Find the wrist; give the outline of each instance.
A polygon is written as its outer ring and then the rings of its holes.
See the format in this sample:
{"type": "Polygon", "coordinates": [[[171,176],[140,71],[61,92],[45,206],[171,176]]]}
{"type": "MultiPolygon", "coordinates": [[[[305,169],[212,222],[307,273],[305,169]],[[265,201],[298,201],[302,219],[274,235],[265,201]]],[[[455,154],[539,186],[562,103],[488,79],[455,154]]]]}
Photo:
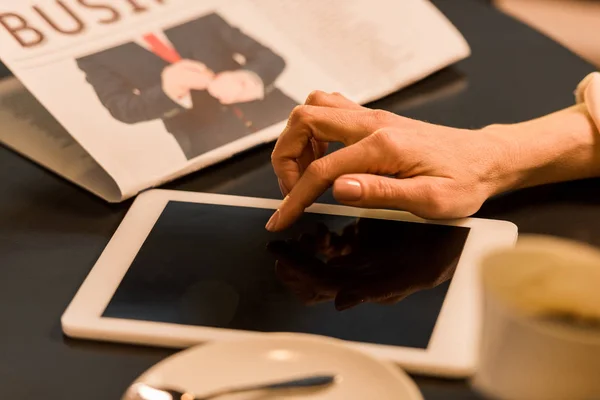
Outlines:
{"type": "Polygon", "coordinates": [[[482,129],[482,134],[487,135],[500,144],[499,156],[493,161],[494,183],[492,191],[494,195],[511,190],[552,183],[600,176],[600,143],[597,129],[583,105],[577,105],[543,117],[520,123],[504,125],[492,125],[482,129]]]}

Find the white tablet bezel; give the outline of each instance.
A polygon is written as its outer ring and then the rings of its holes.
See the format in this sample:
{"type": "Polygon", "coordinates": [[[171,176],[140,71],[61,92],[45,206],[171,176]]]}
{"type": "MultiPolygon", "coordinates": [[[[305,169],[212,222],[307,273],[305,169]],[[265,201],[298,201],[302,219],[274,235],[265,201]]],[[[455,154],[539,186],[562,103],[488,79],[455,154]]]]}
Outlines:
{"type": "MultiPolygon", "coordinates": [[[[167,190],[151,190],[138,196],[131,208],[61,318],[63,332],[69,337],[176,348],[184,348],[208,341],[223,339],[232,339],[262,334],[254,332],[156,322],[107,318],[102,315],[120,282],[168,202],[176,201],[271,209],[275,210],[280,205],[280,200],[275,200],[167,190]]],[[[404,212],[384,210],[368,210],[335,205],[315,204],[305,211],[315,213],[373,218],[469,227],[470,233],[447,294],[427,349],[420,349],[351,342],[346,343],[374,355],[393,361],[411,373],[451,377],[465,377],[474,373],[480,333],[480,293],[477,260],[485,253],[494,248],[515,246],[518,228],[511,222],[470,218],[456,221],[426,221],[404,212]]]]}

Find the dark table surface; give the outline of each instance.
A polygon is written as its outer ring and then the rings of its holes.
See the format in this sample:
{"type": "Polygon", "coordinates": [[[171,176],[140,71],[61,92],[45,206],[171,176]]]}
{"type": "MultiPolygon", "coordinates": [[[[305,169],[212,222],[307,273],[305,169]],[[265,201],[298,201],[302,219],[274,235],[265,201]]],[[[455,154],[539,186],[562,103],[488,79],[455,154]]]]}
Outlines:
{"type": "MultiPolygon", "coordinates": [[[[0,399],[117,399],[129,383],[150,366],[173,353],[169,350],[69,340],[61,334],[59,318],[119,224],[131,203],[109,205],[0,146],[0,399]]],[[[402,92],[382,100],[374,105],[408,116],[457,127],[474,128],[497,122],[506,123],[535,117],[573,104],[572,92],[579,80],[593,68],[560,46],[536,32],[494,10],[485,2],[477,0],[439,0],[435,2],[462,32],[472,47],[472,57],[402,92]]],[[[477,216],[510,220],[519,226],[521,233],[551,234],[600,245],[600,183],[592,180],[544,187],[504,195],[487,203],[477,216]]],[[[269,164],[270,147],[264,147],[208,170],[194,174],[168,186],[173,189],[268,197],[279,197],[278,188],[269,164]]],[[[475,399],[466,382],[415,377],[426,399],[475,399]]]]}

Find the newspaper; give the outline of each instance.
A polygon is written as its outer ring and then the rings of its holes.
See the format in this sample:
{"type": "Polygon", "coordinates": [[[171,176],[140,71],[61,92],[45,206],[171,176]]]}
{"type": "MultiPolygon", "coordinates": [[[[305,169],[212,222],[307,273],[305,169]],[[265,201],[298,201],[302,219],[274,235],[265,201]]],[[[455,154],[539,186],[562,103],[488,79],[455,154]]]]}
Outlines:
{"type": "Polygon", "coordinates": [[[0,0],[0,58],[15,76],[0,81],[0,142],[108,201],[119,202],[150,188],[224,160],[246,150],[275,140],[282,131],[291,110],[316,89],[342,93],[362,105],[408,86],[470,55],[469,45],[451,23],[428,0],[5,0],[0,0]]]}

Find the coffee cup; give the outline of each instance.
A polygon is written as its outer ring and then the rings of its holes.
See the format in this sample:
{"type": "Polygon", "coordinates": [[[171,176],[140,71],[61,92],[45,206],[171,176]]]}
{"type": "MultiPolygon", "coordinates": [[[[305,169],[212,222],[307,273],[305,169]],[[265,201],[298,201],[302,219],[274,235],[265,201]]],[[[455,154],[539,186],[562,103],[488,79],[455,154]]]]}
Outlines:
{"type": "Polygon", "coordinates": [[[483,304],[482,327],[478,367],[472,381],[473,388],[486,397],[505,400],[585,400],[600,399],[600,250],[588,245],[557,238],[541,236],[529,236],[521,238],[514,248],[500,249],[484,257],[480,264],[483,304]]]}

